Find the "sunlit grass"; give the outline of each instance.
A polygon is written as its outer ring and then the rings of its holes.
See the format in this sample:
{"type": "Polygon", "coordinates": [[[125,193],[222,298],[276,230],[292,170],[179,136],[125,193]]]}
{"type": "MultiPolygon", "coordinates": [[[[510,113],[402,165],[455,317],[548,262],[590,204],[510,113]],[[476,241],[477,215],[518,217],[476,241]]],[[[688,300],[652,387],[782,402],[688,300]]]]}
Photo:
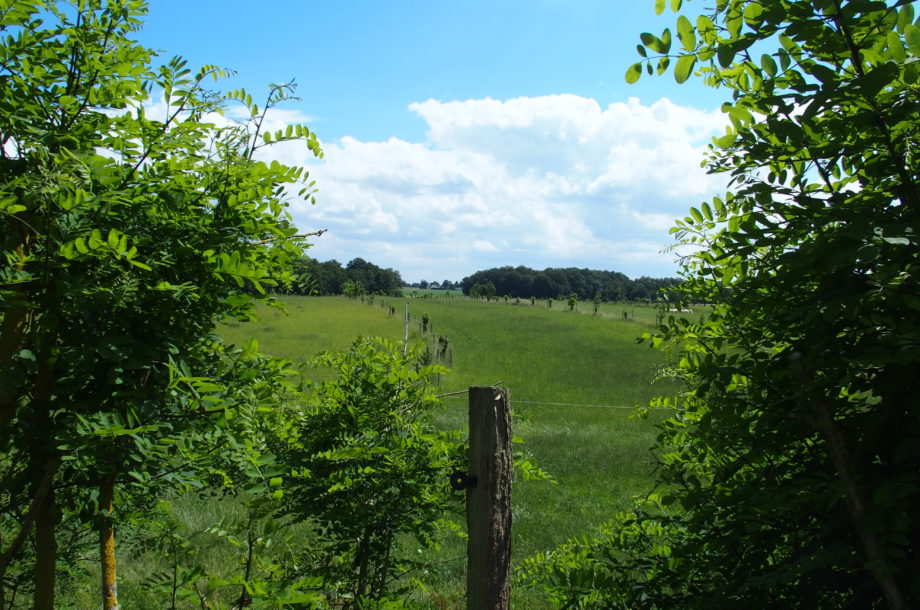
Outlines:
{"type": "MultiPolygon", "coordinates": [[[[302,362],[318,351],[345,348],[359,335],[381,335],[401,341],[405,331],[404,318],[408,303],[410,341],[421,341],[421,317],[427,314],[429,331],[425,339],[433,346],[439,336],[447,338],[453,373],[442,378],[440,393],[462,391],[470,386],[500,383],[509,389],[515,416],[515,433],[524,440],[524,448],[557,482],[516,480],[514,491],[513,553],[516,562],[536,552],[550,549],[574,536],[585,534],[619,510],[627,508],[634,496],[648,491],[653,465],[649,449],[656,433],[653,421],[637,419],[631,407],[647,405],[651,397],[677,389],[670,380],[656,380],[665,362],[662,354],[636,342],[637,337],[653,328],[660,309],[628,303],[604,303],[594,316],[592,302],[581,302],[573,313],[557,300],[549,309],[544,301],[476,301],[460,298],[376,298],[373,302],[334,297],[285,297],[287,313],[262,309],[259,323],[223,328],[222,333],[228,341],[240,342],[251,335],[259,339],[263,351],[302,362]]],[[[449,561],[465,556],[465,542],[455,537],[440,550],[418,556],[433,563],[424,574],[415,574],[429,589],[423,598],[434,606],[451,607],[451,600],[461,599],[465,560],[449,561]]],[[[466,396],[445,397],[446,410],[439,416],[439,426],[462,428],[468,425],[466,396]]],[[[515,590],[514,596],[520,606],[538,607],[540,597],[532,591],[515,590]]]]}

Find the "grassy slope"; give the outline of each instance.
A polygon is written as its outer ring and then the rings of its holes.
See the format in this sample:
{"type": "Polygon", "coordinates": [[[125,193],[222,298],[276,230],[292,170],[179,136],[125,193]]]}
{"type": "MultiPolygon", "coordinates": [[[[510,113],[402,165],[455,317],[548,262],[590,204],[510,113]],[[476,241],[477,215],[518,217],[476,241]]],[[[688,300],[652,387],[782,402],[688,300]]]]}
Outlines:
{"type": "MultiPolygon", "coordinates": [[[[378,334],[401,340],[405,303],[409,303],[411,336],[418,341],[421,315],[428,314],[432,328],[428,340],[446,336],[451,347],[453,373],[442,380],[443,393],[500,382],[509,388],[516,415],[515,433],[525,439],[526,449],[559,482],[555,485],[540,481],[518,481],[514,491],[514,555],[520,559],[586,532],[629,503],[630,497],[646,490],[652,468],[648,449],[655,434],[652,422],[633,419],[631,410],[620,408],[647,404],[651,396],[674,389],[668,382],[651,383],[663,361],[661,354],[634,342],[655,320],[655,309],[604,303],[599,316],[591,316],[592,303],[580,303],[581,313],[564,311],[558,301],[548,310],[545,303],[515,305],[504,301],[488,303],[457,299],[376,299],[372,305],[342,298],[293,298],[286,298],[287,314],[274,310],[263,310],[259,324],[224,328],[225,339],[238,342],[252,335],[260,340],[261,350],[302,362],[318,350],[345,348],[355,336],[378,334]],[[396,308],[396,315],[390,316],[390,305],[396,308]]],[[[463,562],[452,562],[432,569],[429,580],[436,588],[449,590],[462,580],[463,562]]],[[[462,397],[448,398],[441,424],[457,427],[466,426],[466,399],[462,397]]],[[[463,543],[455,540],[438,554],[428,555],[432,561],[464,555],[463,543]]],[[[459,587],[448,594],[456,600],[459,587]]]]}

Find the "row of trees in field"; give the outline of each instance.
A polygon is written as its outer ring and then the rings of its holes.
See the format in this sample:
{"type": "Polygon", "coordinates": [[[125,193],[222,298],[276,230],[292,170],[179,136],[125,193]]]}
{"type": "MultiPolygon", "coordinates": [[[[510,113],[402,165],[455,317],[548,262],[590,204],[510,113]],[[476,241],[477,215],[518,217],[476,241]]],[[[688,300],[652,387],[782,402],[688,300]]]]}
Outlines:
{"type": "Polygon", "coordinates": [[[343,295],[356,296],[364,294],[394,296],[400,296],[404,284],[399,272],[390,268],[382,268],[361,258],[351,259],[344,268],[336,259],[323,262],[305,256],[294,261],[290,270],[293,277],[292,284],[285,289],[286,293],[302,295],[343,295]]]}
{"type": "Polygon", "coordinates": [[[457,289],[459,286],[459,282],[455,282],[446,279],[440,282],[436,281],[430,282],[423,279],[418,282],[409,284],[410,287],[421,288],[419,289],[450,290],[457,289]]]}
{"type": "Polygon", "coordinates": [[[581,301],[591,301],[599,294],[602,300],[607,301],[656,299],[666,295],[666,290],[678,284],[679,280],[672,278],[657,279],[644,276],[634,280],[619,272],[571,268],[549,268],[539,271],[524,266],[512,267],[508,266],[479,271],[461,281],[460,286],[464,294],[471,295],[476,285],[494,288],[490,294],[515,298],[557,298],[563,294],[566,300],[574,294],[581,301]]]}
{"type": "MultiPolygon", "coordinates": [[[[672,69],[679,83],[695,75],[731,94],[723,109],[730,124],[708,151],[708,170],[730,176],[729,192],[692,208],[673,230],[684,254],[682,296],[715,304],[711,316],[695,321],[674,317],[646,341],[673,354],[673,375],[684,382],[685,391],[656,403],[674,411],[662,424],[656,449],[659,465],[657,490],[588,539],[577,540],[528,564],[532,577],[564,608],[914,608],[920,605],[920,418],[920,235],[920,23],[909,0],[718,0],[689,18],[680,0],[670,0],[677,28],[640,35],[639,59],[626,73],[627,82],[672,69]]],[[[659,14],[669,4],[655,0],[659,14]]]]}
{"type": "MultiPolygon", "coordinates": [[[[293,94],[293,85],[273,85],[259,102],[240,89],[223,96],[207,88],[227,72],[211,65],[193,73],[179,57],[154,66],[155,54],[131,40],[147,8],[142,0],[86,0],[75,3],[19,0],[0,3],[0,322],[0,608],[119,607],[116,566],[125,567],[152,553],[166,570],[139,576],[127,607],[357,607],[392,596],[410,565],[398,547],[412,539],[415,549],[433,544],[448,502],[446,480],[461,444],[458,437],[432,428],[426,419],[437,403],[428,384],[438,367],[417,367],[411,349],[369,339],[316,362],[333,370],[326,384],[305,384],[287,363],[258,353],[257,345],[227,346],[214,333],[217,322],[250,319],[255,302],[271,302],[267,293],[293,286],[292,261],[303,260],[302,240],[286,211],[290,197],[313,198],[306,170],[260,159],[260,150],[280,142],[297,143],[316,156],[323,155],[315,135],[302,124],[271,133],[262,130],[266,116],[293,94]],[[226,499],[242,516],[196,533],[227,550],[221,561],[197,555],[169,506],[189,493],[226,499]],[[74,597],[91,573],[101,578],[91,601],[74,597]]],[[[371,288],[378,279],[374,266],[357,259],[348,265],[371,288]]]]}

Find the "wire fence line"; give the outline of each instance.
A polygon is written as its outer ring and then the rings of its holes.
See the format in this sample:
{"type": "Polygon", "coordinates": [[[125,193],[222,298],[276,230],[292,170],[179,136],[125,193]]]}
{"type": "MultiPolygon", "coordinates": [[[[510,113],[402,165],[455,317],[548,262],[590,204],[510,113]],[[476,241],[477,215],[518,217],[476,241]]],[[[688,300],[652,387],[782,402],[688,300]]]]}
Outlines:
{"type": "MultiPolygon", "coordinates": [[[[619,405],[609,405],[595,404],[573,403],[549,402],[540,401],[520,400],[512,398],[511,401],[514,404],[528,404],[550,406],[588,407],[595,408],[622,409],[636,410],[639,409],[658,409],[675,410],[670,407],[662,407],[658,406],[652,407],[642,407],[619,405]]],[[[439,397],[443,397],[456,398],[467,393],[467,391],[463,391],[440,395],[439,397]]]]}

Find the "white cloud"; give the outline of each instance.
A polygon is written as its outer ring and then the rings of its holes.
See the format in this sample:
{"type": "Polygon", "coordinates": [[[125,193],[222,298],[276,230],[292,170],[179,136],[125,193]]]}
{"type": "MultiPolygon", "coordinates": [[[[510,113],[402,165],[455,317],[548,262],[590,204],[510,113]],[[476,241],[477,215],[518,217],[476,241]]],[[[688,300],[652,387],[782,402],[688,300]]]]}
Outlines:
{"type": "MultiPolygon", "coordinates": [[[[310,254],[323,260],[335,258],[344,263],[357,256],[400,271],[407,280],[459,279],[477,270],[501,265],[572,266],[618,270],[633,276],[674,274],[673,255],[660,253],[670,242],[668,231],[673,219],[721,189],[725,180],[706,174],[699,164],[710,137],[723,132],[725,119],[719,111],[707,112],[680,106],[664,98],[647,107],[634,98],[602,108],[595,100],[570,95],[504,100],[487,99],[447,102],[432,100],[409,105],[428,125],[426,142],[415,143],[393,138],[383,142],[364,142],[350,137],[324,144],[325,161],[310,168],[319,189],[316,206],[296,203],[291,207],[301,230],[330,229],[316,244],[310,254]]],[[[309,164],[306,148],[284,145],[261,154],[290,163],[309,164]]],[[[303,122],[304,116],[272,115],[272,125],[289,121],[303,122]]]]}

